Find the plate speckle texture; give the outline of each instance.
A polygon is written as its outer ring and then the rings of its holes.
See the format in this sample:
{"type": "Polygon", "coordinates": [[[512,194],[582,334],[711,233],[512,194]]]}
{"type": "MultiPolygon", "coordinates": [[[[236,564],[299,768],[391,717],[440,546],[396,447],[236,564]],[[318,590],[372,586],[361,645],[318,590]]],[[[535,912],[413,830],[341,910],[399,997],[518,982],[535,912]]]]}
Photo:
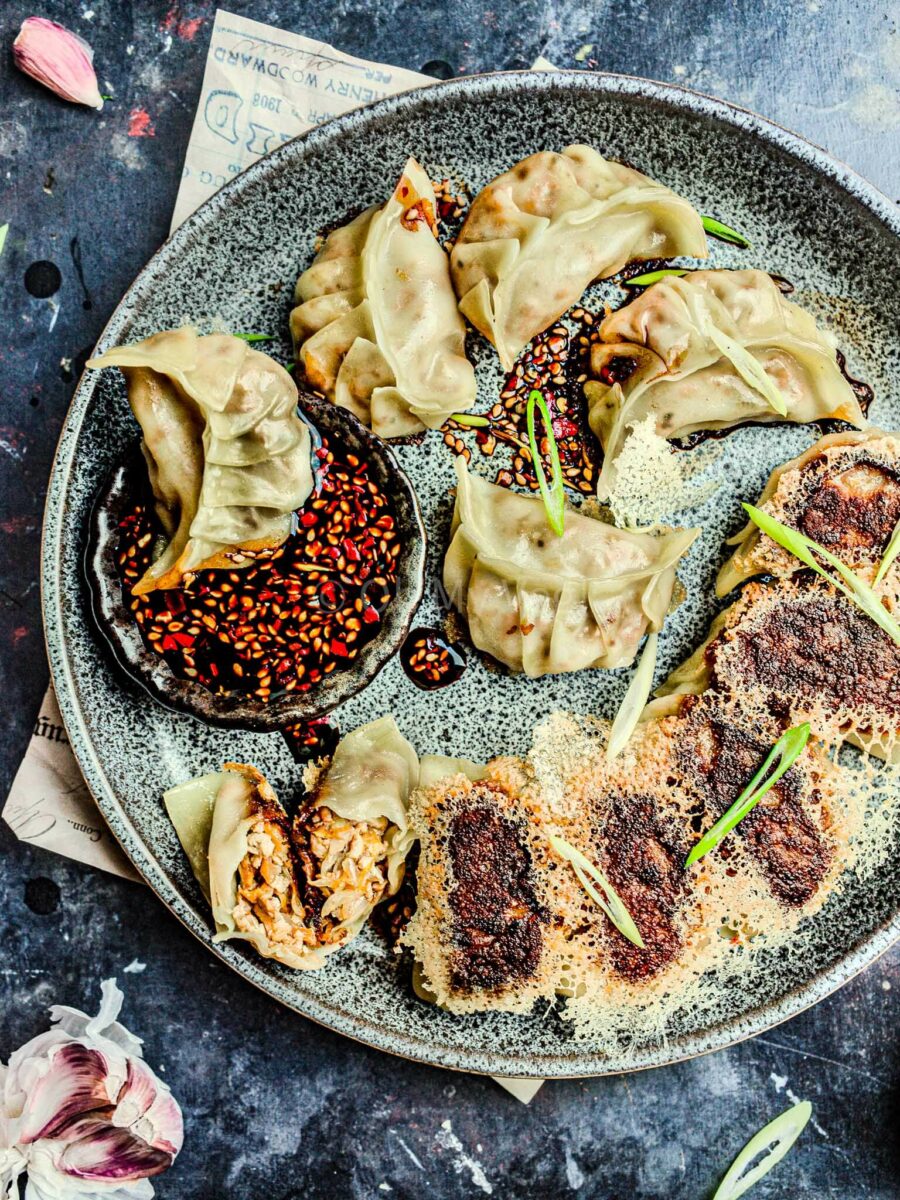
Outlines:
{"type": "MultiPolygon", "coordinates": [[[[447,175],[475,190],[527,153],[583,141],[638,167],[750,236],[754,249],[743,252],[714,242],[712,264],[759,266],[792,279],[798,300],[834,329],[853,373],[875,387],[872,421],[886,428],[900,427],[897,256],[900,217],[886,198],[810,145],[751,114],[682,90],[623,77],[565,72],[487,76],[433,86],[348,115],[286,145],[235,180],[176,232],[138,278],[107,326],[100,349],[189,322],[280,333],[272,353],[289,359],[287,319],[295,276],[311,261],[317,232],[387,195],[410,152],[436,177],[447,175]]],[[[228,733],[162,709],[116,671],[90,617],[82,564],[89,512],[98,487],[136,431],[120,381],[110,372],[83,378],[62,434],[48,496],[43,557],[43,601],[51,668],[72,746],[109,825],[158,895],[209,946],[209,916],[159,800],[162,789],[235,758],[256,763],[286,796],[297,786],[297,772],[278,734],[228,733]]],[[[449,1067],[509,1075],[570,1076],[616,1071],[625,1061],[619,1051],[574,1041],[557,1017],[450,1016],[413,999],[406,966],[368,932],[320,972],[291,973],[228,943],[213,951],[267,992],[313,1019],[385,1050],[449,1067]]],[[[420,751],[473,757],[526,750],[532,723],[557,708],[613,714],[630,673],[594,671],[533,681],[489,674],[473,653],[462,681],[438,693],[420,692],[393,659],[370,686],[335,712],[342,732],[389,712],[420,751]]],[[[698,1028],[690,1013],[675,1015],[666,1044],[632,1047],[628,1067],[657,1065],[727,1044],[769,1027],[814,1002],[873,960],[899,935],[900,854],[892,853],[887,868],[864,885],[853,880],[829,902],[801,953],[774,953],[723,1009],[715,1027],[698,1028]]],[[[722,487],[710,501],[677,519],[704,526],[680,573],[689,593],[661,636],[658,679],[696,646],[717,608],[712,586],[726,537],[740,525],[738,501],[756,497],[771,469],[815,441],[816,429],[754,427],[722,439],[711,469],[722,487]]],[[[398,446],[397,457],[417,489],[430,540],[427,592],[415,623],[431,624],[440,614],[437,580],[451,512],[452,461],[437,432],[418,446],[398,446]]],[[[476,352],[481,408],[495,397],[500,377],[492,351],[476,352]]]]}

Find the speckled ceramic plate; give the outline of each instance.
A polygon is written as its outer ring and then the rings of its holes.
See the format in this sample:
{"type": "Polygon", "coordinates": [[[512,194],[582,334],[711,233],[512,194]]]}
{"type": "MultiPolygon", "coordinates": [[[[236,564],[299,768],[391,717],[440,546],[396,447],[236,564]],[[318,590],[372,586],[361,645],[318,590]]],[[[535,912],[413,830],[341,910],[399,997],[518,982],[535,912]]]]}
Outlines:
{"type": "MultiPolygon", "coordinates": [[[[277,150],[230,183],[177,231],[138,277],[103,333],[100,350],[183,322],[223,319],[230,328],[278,331],[273,353],[288,360],[288,301],[297,272],[310,262],[317,232],[364,205],[384,200],[410,152],[436,177],[448,176],[475,189],[528,153],[582,141],[638,167],[752,237],[752,252],[714,245],[713,266],[758,266],[793,279],[799,300],[835,330],[853,374],[875,386],[874,421],[886,428],[900,428],[900,295],[896,283],[900,221],[895,205],[821,151],[752,114],[683,90],[623,77],[564,72],[489,76],[438,84],[346,115],[277,150]]],[[[82,379],[61,438],[49,491],[43,557],[43,600],[51,667],[71,742],[99,806],[130,857],[165,904],[216,954],[271,995],[309,1017],[385,1050],[449,1067],[511,1075],[570,1076],[667,1063],[757,1033],[821,998],[875,958],[900,934],[900,846],[887,856],[888,867],[866,882],[853,878],[829,902],[802,951],[772,953],[723,1006],[715,1026],[701,1026],[689,1011],[675,1014],[665,1043],[636,1044],[627,1055],[575,1040],[557,1017],[450,1016],[413,998],[404,965],[369,931],[319,972],[292,973],[232,943],[212,948],[209,916],[159,799],[162,789],[234,758],[258,764],[286,794],[296,784],[297,770],[279,735],[216,730],[157,705],[116,670],[91,619],[82,566],[90,509],[98,487],[136,432],[122,389],[111,371],[82,379]]],[[[343,732],[390,711],[419,750],[476,758],[526,750],[533,721],[558,708],[612,715],[626,687],[627,673],[593,671],[536,680],[491,674],[473,656],[461,681],[437,694],[418,691],[395,659],[335,714],[343,732]]],[[[738,500],[756,496],[772,468],[811,444],[818,432],[810,427],[741,428],[717,444],[720,491],[688,518],[705,529],[681,573],[690,593],[662,634],[660,674],[675,665],[700,641],[716,608],[712,584],[726,537],[739,525],[738,500]]],[[[449,527],[452,462],[438,432],[418,444],[396,450],[418,493],[430,540],[427,590],[418,620],[427,625],[440,616],[436,570],[449,527]]],[[[499,376],[494,353],[475,346],[481,403],[496,395],[499,376]]]]}

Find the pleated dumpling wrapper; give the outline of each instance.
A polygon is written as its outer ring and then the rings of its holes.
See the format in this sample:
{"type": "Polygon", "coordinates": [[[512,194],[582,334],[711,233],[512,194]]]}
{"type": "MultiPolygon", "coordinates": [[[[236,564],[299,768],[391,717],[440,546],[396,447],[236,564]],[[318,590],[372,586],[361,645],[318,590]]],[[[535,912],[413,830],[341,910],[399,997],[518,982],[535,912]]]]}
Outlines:
{"type": "MultiPolygon", "coordinates": [[[[363,726],[341,739],[329,766],[307,768],[308,797],[292,822],[265,777],[255,767],[229,763],[221,772],[203,776],[165,792],[165,805],[193,870],[212,907],[217,940],[247,940],[262,955],[296,969],[315,969],[358,934],[376,905],[399,890],[413,836],[406,813],[410,795],[420,782],[420,763],[414,748],[403,738],[391,716],[363,726]]],[[[421,761],[427,783],[446,774],[478,771],[472,763],[435,757],[421,761]]]]}
{"type": "Polygon", "coordinates": [[[310,385],[340,407],[346,408],[382,438],[400,437],[439,427],[452,413],[468,410],[476,399],[475,373],[465,354],[465,326],[456,305],[447,256],[437,239],[434,187],[420,165],[410,157],[391,198],[329,234],[311,266],[298,278],[290,324],[298,360],[310,385]]]}
{"type": "Polygon", "coordinates": [[[552,325],[597,280],[610,277],[631,261],[687,255],[704,258],[709,251],[701,217],[688,201],[634,169],[607,160],[589,146],[571,145],[561,153],[546,151],[531,155],[484,187],[473,203],[450,255],[453,280],[462,313],[497,349],[504,370],[511,370],[519,353],[535,335],[552,325]]]}
{"type": "Polygon", "coordinates": [[[494,485],[469,472],[462,457],[455,460],[458,483],[451,541],[444,562],[443,580],[450,599],[467,620],[473,645],[513,669],[534,677],[595,667],[614,668],[632,663],[644,633],[660,629],[672,602],[676,565],[700,532],[695,529],[674,529],[655,533],[624,530],[576,511],[566,511],[564,535],[558,538],[548,525],[543,500],[494,485]]]}
{"type": "Polygon", "coordinates": [[[632,428],[650,419],[659,438],[674,439],[705,431],[726,429],[745,422],[843,420],[861,429],[866,423],[855,392],[839,368],[834,337],[818,327],[812,315],[785,298],[772,278],[762,270],[706,270],[660,280],[600,323],[600,339],[591,351],[591,379],[585,385],[591,427],[602,443],[605,455],[597,488],[601,500],[614,491],[616,460],[632,428]]]}
{"type": "Polygon", "coordinates": [[[120,367],[125,375],[130,405],[142,429],[142,447],[158,515],[167,543],[133,591],[137,594],[178,586],[186,573],[211,568],[237,569],[251,561],[242,551],[276,547],[291,533],[294,510],[304,504],[312,489],[309,429],[297,413],[297,388],[287,371],[268,356],[251,348],[245,340],[224,334],[201,336],[189,326],[175,331],[159,333],[133,345],[117,347],[88,362],[89,368],[120,367]]]}

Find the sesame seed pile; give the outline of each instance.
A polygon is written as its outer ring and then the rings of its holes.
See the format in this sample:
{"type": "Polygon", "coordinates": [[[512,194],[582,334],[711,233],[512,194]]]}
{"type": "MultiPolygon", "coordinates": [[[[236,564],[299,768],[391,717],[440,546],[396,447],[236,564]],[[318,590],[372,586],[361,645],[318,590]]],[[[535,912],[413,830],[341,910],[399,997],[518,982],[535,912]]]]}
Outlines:
{"type": "MultiPolygon", "coordinates": [[[[587,360],[591,345],[597,336],[595,326],[599,321],[596,315],[582,308],[575,308],[570,315],[578,324],[578,330],[573,336],[565,324],[560,323],[536,337],[522,354],[507,379],[499,398],[485,415],[491,424],[475,430],[475,445],[482,455],[492,458],[500,442],[512,447],[512,462],[498,471],[495,482],[503,486],[517,485],[535,492],[539,486],[533,466],[527,431],[526,414],[528,396],[533,389],[541,390],[549,409],[565,485],[584,495],[594,495],[597,470],[594,452],[594,440],[588,425],[582,386],[587,376],[587,360]]],[[[451,420],[444,425],[444,442],[452,452],[470,461],[472,451],[461,436],[465,426],[451,420]]],[[[549,474],[549,446],[538,422],[536,429],[545,469],[549,474]]]]}
{"type": "Polygon", "coordinates": [[[308,691],[329,674],[348,668],[381,626],[382,614],[394,596],[401,545],[390,501],[369,476],[367,465],[353,454],[332,452],[324,434],[316,451],[316,487],[296,516],[296,530],[280,548],[251,552],[252,564],[241,569],[202,571],[186,576],[181,587],[134,596],[131,591],[149,566],[159,529],[150,505],[139,502],[120,524],[117,558],[124,594],[148,647],[162,656],[177,676],[197,681],[215,695],[240,692],[264,701],[277,694],[308,691]]]}

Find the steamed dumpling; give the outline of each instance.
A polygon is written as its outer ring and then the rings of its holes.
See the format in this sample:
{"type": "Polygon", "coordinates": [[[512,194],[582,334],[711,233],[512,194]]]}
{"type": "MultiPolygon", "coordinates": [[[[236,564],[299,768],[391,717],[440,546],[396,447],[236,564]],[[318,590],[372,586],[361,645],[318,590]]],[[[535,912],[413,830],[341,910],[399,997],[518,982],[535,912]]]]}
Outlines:
{"type": "Polygon", "coordinates": [[[687,201],[634,169],[606,160],[589,146],[571,145],[560,154],[548,151],[532,155],[492,181],[474,200],[451,255],[453,280],[462,313],[496,346],[504,369],[511,370],[519,353],[535,335],[549,327],[578,299],[593,281],[612,276],[630,261],[686,255],[707,257],[707,241],[700,216],[687,201]]]}
{"type": "Polygon", "coordinates": [[[548,525],[542,499],[512,492],[469,473],[462,458],[456,460],[458,483],[452,539],[444,561],[443,581],[451,600],[467,619],[473,645],[512,668],[533,677],[594,667],[614,668],[632,663],[644,633],[660,629],[672,601],[676,564],[697,536],[698,530],[672,530],[658,535],[623,530],[576,512],[566,511],[564,536],[558,538],[548,525]]]}
{"type": "Polygon", "coordinates": [[[309,429],[297,414],[297,385],[280,365],[239,338],[221,334],[201,336],[187,326],[176,331],[159,333],[134,345],[113,348],[87,364],[91,368],[119,366],[126,378],[129,401],[143,433],[142,449],[146,461],[156,509],[168,543],[133,591],[138,594],[177,586],[186,573],[217,567],[238,568],[250,561],[240,551],[279,546],[291,532],[293,511],[304,503],[312,489],[309,429]]]}
{"type": "Polygon", "coordinates": [[[690,272],[686,277],[666,277],[605,319],[591,357],[592,380],[585,385],[591,427],[602,443],[605,457],[597,489],[602,499],[612,491],[616,461],[631,427],[652,418],[658,436],[673,440],[699,431],[725,429],[744,422],[842,420],[861,428],[867,425],[855,393],[838,366],[832,334],[818,328],[813,316],[785,298],[769,275],[759,270],[690,272]],[[771,400],[773,391],[787,413],[779,413],[771,400]]]}
{"type": "Polygon", "coordinates": [[[306,781],[311,793],[292,822],[265,777],[254,767],[229,762],[221,772],[203,776],[165,792],[164,802],[190,864],[212,908],[217,940],[246,939],[261,955],[298,970],[322,967],[327,956],[349,943],[361,930],[377,903],[397,893],[403,879],[406,858],[415,838],[406,813],[412,791],[451,774],[478,778],[482,769],[469,761],[432,756],[421,759],[389,715],[359,728],[343,738],[326,768],[312,767],[306,781]]]}
{"type": "Polygon", "coordinates": [[[312,265],[298,278],[291,327],[298,359],[311,386],[354,414],[381,437],[403,436],[438,427],[454,412],[467,410],[476,400],[475,373],[465,354],[465,325],[456,308],[447,256],[436,239],[433,187],[420,165],[410,157],[392,197],[383,206],[371,208],[329,235],[312,265]]]}

